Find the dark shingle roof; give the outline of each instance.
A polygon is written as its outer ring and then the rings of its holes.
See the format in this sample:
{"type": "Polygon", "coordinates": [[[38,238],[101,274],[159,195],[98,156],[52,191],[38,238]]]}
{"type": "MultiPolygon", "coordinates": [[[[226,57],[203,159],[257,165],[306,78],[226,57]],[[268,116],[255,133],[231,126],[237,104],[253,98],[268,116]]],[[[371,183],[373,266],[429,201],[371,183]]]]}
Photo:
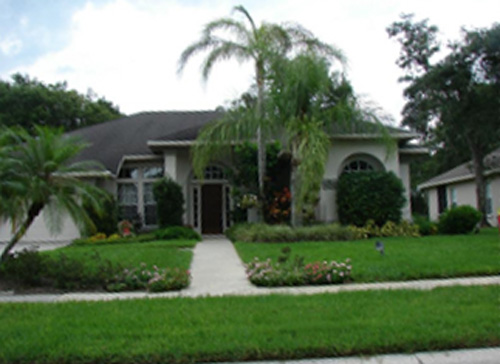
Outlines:
{"type": "Polygon", "coordinates": [[[171,112],[151,112],[141,113],[76,130],[67,134],[80,137],[91,145],[81,153],[77,160],[94,160],[103,164],[107,170],[116,173],[120,161],[124,155],[154,155],[146,143],[150,140],[161,140],[165,141],[182,140],[194,140],[203,125],[220,117],[223,113],[215,111],[173,111],[171,112]]]}
{"type": "MultiPolygon", "coordinates": [[[[67,134],[80,137],[91,145],[80,154],[77,160],[93,160],[102,163],[109,172],[116,173],[123,156],[145,156],[149,155],[154,156],[154,152],[147,143],[151,141],[159,142],[190,141],[195,140],[200,130],[204,125],[221,117],[224,113],[220,111],[170,111],[166,112],[147,112],[141,113],[76,130],[67,134]]],[[[330,131],[337,137],[355,137],[359,136],[372,137],[380,132],[379,128],[369,123],[364,123],[360,125],[350,126],[341,125],[330,131]]],[[[408,140],[414,138],[416,134],[402,129],[394,128],[389,128],[390,133],[403,140],[408,140]]]]}

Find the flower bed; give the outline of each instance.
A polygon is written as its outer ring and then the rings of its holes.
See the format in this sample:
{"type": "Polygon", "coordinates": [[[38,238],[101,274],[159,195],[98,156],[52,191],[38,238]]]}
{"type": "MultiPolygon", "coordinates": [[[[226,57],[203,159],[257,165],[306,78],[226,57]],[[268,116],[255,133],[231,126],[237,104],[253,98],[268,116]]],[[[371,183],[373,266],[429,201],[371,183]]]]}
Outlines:
{"type": "Polygon", "coordinates": [[[114,277],[111,283],[108,284],[106,288],[109,291],[115,291],[146,290],[152,292],[159,292],[175,290],[179,290],[188,286],[190,281],[190,274],[187,270],[176,268],[159,268],[153,265],[153,269],[148,269],[146,263],[141,263],[140,267],[129,269],[125,269],[114,277]]]}
{"type": "Polygon", "coordinates": [[[330,261],[320,261],[304,264],[304,257],[295,256],[293,260],[290,260],[290,248],[285,248],[281,257],[275,263],[270,259],[261,262],[256,256],[250,263],[246,264],[246,270],[247,276],[254,285],[261,286],[290,286],[313,285],[336,284],[344,283],[350,279],[352,267],[349,257],[344,262],[330,261]]]}

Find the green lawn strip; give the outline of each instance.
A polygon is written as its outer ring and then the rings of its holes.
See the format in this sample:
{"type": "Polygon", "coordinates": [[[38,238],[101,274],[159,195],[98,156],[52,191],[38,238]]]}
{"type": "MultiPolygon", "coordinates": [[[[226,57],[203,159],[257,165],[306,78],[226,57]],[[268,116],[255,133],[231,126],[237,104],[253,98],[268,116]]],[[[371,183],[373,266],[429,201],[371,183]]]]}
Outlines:
{"type": "Polygon", "coordinates": [[[91,269],[95,267],[96,260],[91,257],[97,253],[101,259],[130,268],[139,267],[141,263],[145,263],[150,268],[155,265],[161,268],[166,267],[176,267],[185,269],[189,269],[190,264],[192,257],[192,248],[196,245],[197,241],[187,240],[171,240],[167,241],[158,241],[139,243],[113,244],[99,245],[72,245],[55,250],[42,253],[48,255],[55,256],[63,254],[70,258],[74,258],[85,262],[91,269]]]}
{"type": "Polygon", "coordinates": [[[281,254],[281,250],[287,246],[291,248],[291,258],[296,255],[304,256],[306,263],[315,261],[332,260],[343,261],[349,257],[352,262],[352,279],[357,282],[368,282],[466,276],[491,275],[500,273],[500,238],[497,229],[486,229],[476,235],[432,236],[416,238],[407,237],[379,238],[346,242],[313,242],[291,243],[246,243],[236,242],[235,246],[242,260],[247,263],[257,256],[261,261],[270,258],[275,261],[281,254]],[[381,256],[374,246],[377,240],[383,241],[385,248],[385,255],[381,256]]]}
{"type": "Polygon", "coordinates": [[[374,291],[306,296],[276,296],[160,299],[103,302],[97,302],[0,304],[0,343],[0,363],[144,363],[157,362],[174,363],[298,358],[423,351],[500,345],[498,300],[500,286],[460,287],[441,288],[430,291],[374,291]]]}

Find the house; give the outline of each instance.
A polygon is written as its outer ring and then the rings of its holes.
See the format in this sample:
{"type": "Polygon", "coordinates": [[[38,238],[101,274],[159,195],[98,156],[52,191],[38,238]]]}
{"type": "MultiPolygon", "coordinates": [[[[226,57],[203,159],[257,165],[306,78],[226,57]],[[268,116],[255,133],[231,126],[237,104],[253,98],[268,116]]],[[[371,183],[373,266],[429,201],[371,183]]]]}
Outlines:
{"type": "MultiPolygon", "coordinates": [[[[182,186],[186,203],[185,207],[184,222],[201,233],[222,233],[231,223],[231,186],[225,175],[226,167],[230,167],[228,161],[217,161],[206,168],[203,180],[197,179],[192,170],[190,158],[190,149],[201,127],[221,116],[221,111],[194,111],[186,112],[177,111],[173,112],[145,112],[73,131],[69,135],[77,135],[91,145],[80,154],[79,160],[96,160],[104,165],[105,170],[86,174],[82,177],[111,192],[115,195],[125,217],[130,219],[139,218],[146,227],[154,227],[156,223],[156,209],[152,191],[153,183],[162,176],[169,176],[182,186]]],[[[355,172],[370,170],[380,170],[391,171],[401,178],[406,189],[407,200],[410,201],[410,182],[409,163],[413,156],[427,152],[422,148],[416,147],[409,142],[419,135],[400,129],[393,128],[389,130],[397,146],[390,152],[382,140],[377,128],[358,128],[332,134],[332,144],[320,193],[320,199],[316,213],[318,220],[329,222],[337,220],[335,185],[338,178],[344,171],[355,172]]],[[[70,239],[78,237],[77,229],[68,219],[60,235],[52,238],[43,223],[43,217],[39,217],[24,240],[70,239]]],[[[403,209],[404,219],[411,219],[411,212],[409,202],[403,209]]],[[[9,233],[4,225],[0,230],[0,241],[5,240],[9,233]]]]}
{"type": "MultiPolygon", "coordinates": [[[[477,204],[476,186],[474,176],[473,166],[471,162],[467,162],[456,167],[425,182],[419,185],[418,188],[427,194],[429,209],[429,216],[431,220],[437,220],[442,212],[452,207],[460,205],[469,205],[476,208],[477,204]]],[[[500,147],[486,156],[484,160],[485,167],[486,191],[486,206],[488,222],[493,226],[497,226],[497,212],[500,207],[500,147]]]]}

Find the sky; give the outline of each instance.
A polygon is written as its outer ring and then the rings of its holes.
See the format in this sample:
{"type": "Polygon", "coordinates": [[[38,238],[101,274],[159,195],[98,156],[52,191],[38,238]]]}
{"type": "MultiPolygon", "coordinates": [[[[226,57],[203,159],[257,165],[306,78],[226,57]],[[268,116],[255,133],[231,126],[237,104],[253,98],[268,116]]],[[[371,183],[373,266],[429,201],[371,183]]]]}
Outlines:
{"type": "Polygon", "coordinates": [[[281,23],[290,22],[301,24],[321,40],[340,48],[348,59],[346,74],[360,98],[391,116],[394,124],[400,124],[400,112],[404,105],[403,85],[397,81],[403,74],[395,63],[400,49],[395,39],[389,39],[385,29],[403,13],[414,13],[417,20],[427,18],[440,29],[440,38],[444,41],[460,39],[460,28],[465,27],[469,29],[489,27],[500,20],[500,0],[243,0],[237,1],[219,0],[0,0],[0,80],[10,80],[13,73],[22,73],[45,83],[67,82],[69,88],[86,94],[89,89],[115,104],[126,114],[148,111],[181,110],[210,110],[236,99],[249,88],[253,81],[253,69],[251,63],[240,64],[233,59],[216,65],[207,82],[202,81],[200,68],[204,55],[191,59],[181,75],[177,72],[179,56],[186,47],[200,38],[203,25],[220,17],[237,16],[230,11],[237,5],[244,5],[258,25],[263,22],[281,23]]]}

